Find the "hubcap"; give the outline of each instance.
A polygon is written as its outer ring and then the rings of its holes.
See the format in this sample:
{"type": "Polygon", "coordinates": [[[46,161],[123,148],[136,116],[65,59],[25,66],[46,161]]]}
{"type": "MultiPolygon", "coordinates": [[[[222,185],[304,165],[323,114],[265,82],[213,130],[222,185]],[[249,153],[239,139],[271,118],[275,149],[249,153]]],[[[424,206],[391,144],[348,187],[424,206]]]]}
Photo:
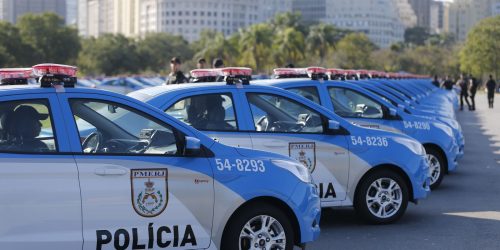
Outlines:
{"type": "Polygon", "coordinates": [[[441,167],[440,163],[438,159],[435,155],[429,154],[427,156],[429,166],[430,184],[432,185],[433,184],[438,180],[441,174],[441,167]]]}
{"type": "Polygon", "coordinates": [[[370,186],[367,193],[366,198],[367,205],[370,212],[375,216],[379,218],[388,218],[392,216],[398,212],[402,204],[403,197],[401,188],[395,181],[389,178],[381,178],[374,181],[370,186]]]}
{"type": "Polygon", "coordinates": [[[240,233],[239,242],[239,250],[246,250],[250,249],[255,250],[284,250],[286,246],[286,237],[285,232],[282,226],[279,221],[274,218],[270,216],[264,215],[260,215],[253,218],[247,222],[243,228],[240,233]]]}

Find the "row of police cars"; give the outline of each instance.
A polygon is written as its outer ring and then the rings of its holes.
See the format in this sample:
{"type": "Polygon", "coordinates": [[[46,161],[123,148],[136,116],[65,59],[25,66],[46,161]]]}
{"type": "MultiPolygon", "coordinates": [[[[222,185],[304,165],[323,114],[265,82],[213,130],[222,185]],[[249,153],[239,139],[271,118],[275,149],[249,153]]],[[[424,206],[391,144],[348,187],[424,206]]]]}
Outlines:
{"type": "Polygon", "coordinates": [[[0,69],[0,187],[0,249],[292,249],[294,245],[302,247],[319,237],[321,207],[352,207],[370,224],[385,224],[395,222],[404,214],[408,204],[426,198],[432,189],[438,188],[448,172],[456,169],[458,160],[463,154],[464,140],[460,126],[455,120],[456,96],[433,86],[429,79],[394,75],[371,71],[349,71],[316,67],[296,69],[274,69],[275,79],[252,81],[250,68],[228,68],[191,71],[191,75],[199,80],[221,78],[223,82],[213,82],[150,87],[124,95],[91,88],[77,88],[76,67],[56,64],[40,64],[30,68],[0,69]],[[36,79],[38,85],[27,85],[31,79],[36,79]]]}

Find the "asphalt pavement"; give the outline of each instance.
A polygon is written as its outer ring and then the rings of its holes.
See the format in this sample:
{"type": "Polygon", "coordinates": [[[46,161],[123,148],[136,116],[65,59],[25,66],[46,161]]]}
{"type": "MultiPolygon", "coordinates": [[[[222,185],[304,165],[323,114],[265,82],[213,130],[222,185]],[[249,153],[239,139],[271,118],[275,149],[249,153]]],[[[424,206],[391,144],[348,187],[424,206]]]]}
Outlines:
{"type": "Polygon", "coordinates": [[[434,249],[500,249],[500,95],[496,96],[496,108],[488,109],[486,95],[481,93],[476,96],[476,111],[461,111],[457,115],[463,129],[466,142],[465,149],[465,156],[460,160],[458,170],[446,176],[438,190],[433,191],[427,199],[421,201],[418,205],[410,204],[406,213],[401,220],[391,225],[376,226],[364,224],[356,215],[352,209],[324,209],[321,224],[322,233],[319,240],[307,246],[307,249],[421,249],[429,250],[434,249]]]}

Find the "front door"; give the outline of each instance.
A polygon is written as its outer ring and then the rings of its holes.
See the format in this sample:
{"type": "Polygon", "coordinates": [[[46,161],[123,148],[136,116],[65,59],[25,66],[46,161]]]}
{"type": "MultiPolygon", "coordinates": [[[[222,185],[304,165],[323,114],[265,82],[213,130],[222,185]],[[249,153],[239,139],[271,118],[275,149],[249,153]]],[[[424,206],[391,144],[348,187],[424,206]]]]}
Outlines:
{"type": "Polygon", "coordinates": [[[286,97],[276,95],[248,92],[246,96],[251,110],[246,112],[252,115],[254,128],[251,136],[253,148],[289,156],[301,162],[312,172],[314,180],[317,184],[319,193],[323,204],[329,203],[333,205],[346,199],[346,192],[348,188],[349,158],[348,145],[345,136],[337,135],[329,135],[325,133],[325,119],[322,115],[306,106],[286,97]]]}
{"type": "Polygon", "coordinates": [[[203,157],[185,157],[184,152],[185,136],[173,127],[124,104],[94,99],[70,99],[68,100],[72,113],[69,118],[74,117],[81,140],[81,154],[75,157],[79,170],[82,198],[84,249],[180,249],[191,249],[210,247],[214,200],[213,181],[213,173],[208,159],[203,157]]]}
{"type": "Polygon", "coordinates": [[[0,233],[0,249],[81,249],[83,242],[81,231],[81,203],[77,169],[73,156],[63,153],[68,149],[65,144],[67,140],[59,110],[56,97],[52,93],[42,95],[30,95],[31,99],[18,100],[7,97],[0,98],[0,233]]]}

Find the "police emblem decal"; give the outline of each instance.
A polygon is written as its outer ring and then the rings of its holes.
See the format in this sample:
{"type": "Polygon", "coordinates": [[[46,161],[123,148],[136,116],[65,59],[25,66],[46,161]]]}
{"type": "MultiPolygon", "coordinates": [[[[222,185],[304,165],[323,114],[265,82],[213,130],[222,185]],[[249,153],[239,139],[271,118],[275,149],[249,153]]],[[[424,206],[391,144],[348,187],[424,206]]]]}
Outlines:
{"type": "Polygon", "coordinates": [[[308,168],[311,173],[314,171],[316,163],[316,152],[315,143],[313,142],[306,142],[302,143],[289,143],[289,156],[294,159],[295,159],[300,162],[306,167],[308,168]]]}
{"type": "Polygon", "coordinates": [[[144,217],[154,217],[160,215],[165,209],[168,203],[168,169],[136,169],[131,171],[131,188],[132,204],[135,211],[140,215],[144,217]]]}

